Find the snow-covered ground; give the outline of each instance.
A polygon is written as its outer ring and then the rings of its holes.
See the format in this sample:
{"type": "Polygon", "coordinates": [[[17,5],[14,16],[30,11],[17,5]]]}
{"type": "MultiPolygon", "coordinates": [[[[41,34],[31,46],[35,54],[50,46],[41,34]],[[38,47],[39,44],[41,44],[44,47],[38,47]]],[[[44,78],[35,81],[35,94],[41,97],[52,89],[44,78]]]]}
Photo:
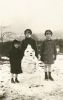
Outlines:
{"type": "Polygon", "coordinates": [[[20,83],[16,83],[14,84],[10,82],[10,76],[11,78],[10,69],[10,64],[6,62],[6,63],[0,65],[0,87],[5,89],[5,93],[6,92],[4,97],[0,99],[1,100],[63,100],[63,55],[57,55],[57,58],[55,62],[52,66],[52,76],[54,79],[54,81],[49,81],[51,80],[45,81],[44,78],[44,68],[38,68],[40,69],[35,72],[36,73],[30,74],[24,73],[19,75],[19,77],[18,77],[20,81],[20,83]]]}

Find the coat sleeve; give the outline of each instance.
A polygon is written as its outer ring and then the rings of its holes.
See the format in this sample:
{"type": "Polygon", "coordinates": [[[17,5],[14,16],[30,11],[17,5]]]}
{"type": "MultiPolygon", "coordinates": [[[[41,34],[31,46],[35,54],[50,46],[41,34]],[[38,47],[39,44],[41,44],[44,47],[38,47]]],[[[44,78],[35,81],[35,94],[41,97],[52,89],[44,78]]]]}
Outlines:
{"type": "Polygon", "coordinates": [[[43,61],[43,57],[44,45],[44,40],[41,45],[40,53],[41,59],[41,61],[43,61]]]}
{"type": "Polygon", "coordinates": [[[34,41],[34,44],[35,54],[38,59],[38,54],[37,45],[36,41],[34,41]]]}
{"type": "Polygon", "coordinates": [[[54,41],[54,60],[56,60],[57,51],[56,50],[56,43],[54,41]]]}
{"type": "Polygon", "coordinates": [[[21,46],[21,59],[22,59],[24,55],[25,45],[24,41],[22,41],[21,46]]]}
{"type": "Polygon", "coordinates": [[[13,61],[13,53],[11,49],[9,52],[9,53],[10,65],[13,61]]]}

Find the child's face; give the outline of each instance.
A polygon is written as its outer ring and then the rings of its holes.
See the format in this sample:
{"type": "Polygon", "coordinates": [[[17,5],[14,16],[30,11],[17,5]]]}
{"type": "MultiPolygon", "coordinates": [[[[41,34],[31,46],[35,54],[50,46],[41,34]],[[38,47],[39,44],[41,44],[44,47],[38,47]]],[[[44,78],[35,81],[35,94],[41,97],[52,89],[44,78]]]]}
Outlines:
{"type": "Polygon", "coordinates": [[[14,47],[17,48],[19,47],[19,44],[14,44],[14,47]]]}
{"type": "Polygon", "coordinates": [[[46,34],[46,39],[49,39],[47,40],[51,39],[52,35],[51,37],[51,34],[46,34]]]}
{"type": "Polygon", "coordinates": [[[25,37],[30,38],[31,36],[30,32],[28,31],[27,30],[25,37]]]}

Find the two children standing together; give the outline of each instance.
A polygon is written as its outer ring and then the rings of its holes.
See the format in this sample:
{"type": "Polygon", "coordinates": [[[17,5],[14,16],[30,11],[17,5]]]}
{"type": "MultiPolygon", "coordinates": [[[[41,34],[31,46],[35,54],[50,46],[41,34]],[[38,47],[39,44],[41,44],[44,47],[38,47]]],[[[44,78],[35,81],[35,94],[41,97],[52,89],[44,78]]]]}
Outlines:
{"type": "MultiPolygon", "coordinates": [[[[22,39],[21,50],[19,48],[19,41],[15,40],[13,41],[12,45],[12,49],[10,51],[10,59],[11,73],[11,82],[14,83],[16,82],[19,83],[18,78],[18,74],[21,73],[22,73],[21,65],[21,61],[24,55],[24,52],[28,44],[30,44],[33,49],[35,50],[35,54],[38,59],[38,56],[36,42],[35,40],[31,38],[32,32],[30,29],[26,29],[24,32],[25,36],[25,38],[23,41],[22,39]],[[14,77],[14,73],[15,75],[15,80],[14,77]]],[[[45,80],[48,80],[49,79],[53,81],[54,80],[51,75],[51,64],[53,64],[55,59],[56,59],[56,48],[54,40],[51,39],[53,38],[51,38],[53,34],[51,30],[46,30],[45,32],[45,36],[46,38],[43,42],[41,46],[41,51],[40,55],[41,57],[41,61],[43,61],[45,65],[44,67],[45,73],[45,80]]]]}

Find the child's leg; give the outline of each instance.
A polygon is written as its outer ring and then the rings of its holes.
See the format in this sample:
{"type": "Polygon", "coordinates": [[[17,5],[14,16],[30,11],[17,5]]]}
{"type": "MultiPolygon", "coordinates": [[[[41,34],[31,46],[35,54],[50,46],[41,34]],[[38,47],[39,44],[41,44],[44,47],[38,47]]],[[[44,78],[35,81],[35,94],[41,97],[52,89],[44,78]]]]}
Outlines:
{"type": "Polygon", "coordinates": [[[53,79],[51,75],[51,64],[48,64],[48,67],[49,79],[53,81],[53,79]]]}
{"type": "Polygon", "coordinates": [[[51,64],[48,64],[48,72],[51,72],[51,64]]]}
{"type": "Polygon", "coordinates": [[[18,74],[15,74],[15,82],[19,83],[18,78],[18,74]]]}
{"type": "Polygon", "coordinates": [[[47,68],[47,64],[46,63],[44,68],[45,72],[45,80],[49,79],[48,78],[47,68]]]}
{"type": "Polygon", "coordinates": [[[15,83],[14,80],[14,75],[15,74],[11,73],[11,83],[15,83]]]}
{"type": "Polygon", "coordinates": [[[15,74],[15,79],[17,79],[18,75],[19,74],[15,74]]]}

